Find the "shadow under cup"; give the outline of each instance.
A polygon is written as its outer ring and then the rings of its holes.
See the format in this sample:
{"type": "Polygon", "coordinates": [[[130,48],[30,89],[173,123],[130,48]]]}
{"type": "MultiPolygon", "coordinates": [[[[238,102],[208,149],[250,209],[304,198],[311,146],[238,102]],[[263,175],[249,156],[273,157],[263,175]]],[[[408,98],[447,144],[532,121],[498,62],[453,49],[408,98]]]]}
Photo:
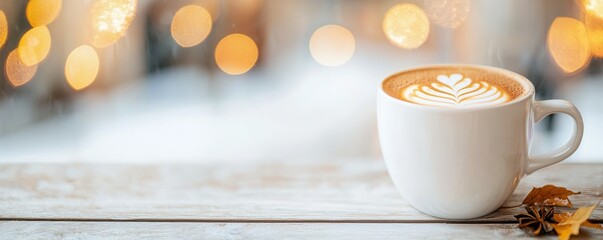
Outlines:
{"type": "MultiPolygon", "coordinates": [[[[502,69],[490,67],[470,65],[439,65],[422,67],[404,71],[386,78],[379,87],[378,102],[378,118],[379,138],[384,159],[391,178],[402,196],[415,208],[430,215],[442,218],[463,219],[479,217],[492,212],[500,207],[513,192],[524,175],[542,167],[550,165],[562,160],[570,154],[576,149],[562,150],[565,157],[552,159],[546,156],[536,162],[528,155],[534,122],[553,112],[566,112],[562,105],[557,108],[536,108],[534,98],[534,88],[530,81],[518,74],[502,69]],[[454,74],[459,74],[476,82],[496,78],[497,84],[504,86],[513,86],[516,94],[509,101],[493,104],[480,104],[468,106],[436,106],[413,103],[404,100],[394,94],[402,94],[408,82],[415,83],[428,80],[416,78],[437,77],[441,75],[450,77],[454,74]],[[393,89],[390,81],[394,81],[401,87],[393,89]]],[[[572,139],[576,148],[581,138],[581,120],[570,114],[576,121],[579,134],[572,139]]]]}

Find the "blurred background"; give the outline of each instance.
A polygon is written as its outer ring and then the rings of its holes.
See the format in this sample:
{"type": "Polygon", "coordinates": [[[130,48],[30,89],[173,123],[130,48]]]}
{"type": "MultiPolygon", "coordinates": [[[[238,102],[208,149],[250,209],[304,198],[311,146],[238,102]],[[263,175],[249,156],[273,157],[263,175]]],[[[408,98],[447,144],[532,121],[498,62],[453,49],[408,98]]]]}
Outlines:
{"type": "MultiPolygon", "coordinates": [[[[524,75],[534,83],[539,99],[563,98],[573,102],[584,115],[585,129],[582,145],[569,161],[580,162],[603,162],[603,72],[603,0],[541,0],[525,1],[449,0],[445,1],[337,0],[327,1],[281,0],[30,0],[0,2],[0,114],[0,162],[164,162],[197,161],[212,162],[325,160],[344,158],[380,158],[375,113],[377,84],[390,74],[418,65],[444,63],[469,63],[501,67],[524,75]]],[[[569,137],[573,127],[570,117],[555,115],[538,124],[532,149],[536,154],[562,145],[569,137]]]]}

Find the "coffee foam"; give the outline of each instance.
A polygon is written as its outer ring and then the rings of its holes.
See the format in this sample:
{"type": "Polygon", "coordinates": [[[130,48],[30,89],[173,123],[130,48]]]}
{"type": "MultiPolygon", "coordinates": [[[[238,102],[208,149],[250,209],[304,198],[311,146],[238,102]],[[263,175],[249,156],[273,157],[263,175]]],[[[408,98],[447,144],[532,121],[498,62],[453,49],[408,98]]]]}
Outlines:
{"type": "Polygon", "coordinates": [[[409,102],[422,105],[426,105],[446,107],[465,107],[489,105],[499,105],[513,100],[527,93],[528,89],[527,85],[514,79],[510,74],[504,72],[468,67],[434,67],[436,68],[412,70],[395,75],[384,81],[383,86],[384,91],[391,96],[409,102]]]}

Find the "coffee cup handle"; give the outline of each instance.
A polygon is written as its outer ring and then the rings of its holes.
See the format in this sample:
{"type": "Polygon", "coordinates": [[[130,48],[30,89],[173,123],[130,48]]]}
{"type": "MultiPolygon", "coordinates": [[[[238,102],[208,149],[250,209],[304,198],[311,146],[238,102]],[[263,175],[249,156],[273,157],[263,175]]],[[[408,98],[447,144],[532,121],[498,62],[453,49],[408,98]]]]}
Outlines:
{"type": "Polygon", "coordinates": [[[583,134],[583,122],[581,114],[575,106],[568,101],[555,99],[556,100],[535,101],[533,107],[535,124],[547,116],[554,113],[564,113],[570,115],[573,119],[575,123],[575,127],[572,135],[569,141],[559,148],[550,153],[533,156],[529,156],[527,169],[526,170],[526,174],[530,174],[540,169],[559,162],[567,158],[576,151],[581,142],[583,134]]]}

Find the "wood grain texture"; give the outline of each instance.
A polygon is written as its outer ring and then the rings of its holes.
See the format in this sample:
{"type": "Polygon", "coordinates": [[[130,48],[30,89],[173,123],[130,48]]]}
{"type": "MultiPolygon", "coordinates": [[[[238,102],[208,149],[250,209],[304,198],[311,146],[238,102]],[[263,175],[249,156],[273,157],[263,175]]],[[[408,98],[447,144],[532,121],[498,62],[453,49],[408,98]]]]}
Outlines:
{"type": "MultiPolygon", "coordinates": [[[[0,221],[0,239],[38,239],[42,240],[61,239],[101,239],[105,240],[120,239],[132,240],[137,239],[259,239],[328,239],[332,240],[343,239],[376,239],[380,240],[397,239],[531,239],[513,224],[449,224],[353,223],[280,223],[276,224],[260,223],[173,223],[129,222],[125,223],[105,222],[52,222],[0,221]]],[[[603,239],[603,232],[589,229],[581,229],[580,234],[571,239],[603,239]]],[[[537,239],[558,239],[552,234],[537,239]]]]}
{"type": "MultiPolygon", "coordinates": [[[[398,194],[389,178],[382,161],[355,160],[349,161],[301,162],[297,163],[225,164],[204,165],[198,164],[132,165],[106,164],[22,164],[0,165],[0,218],[6,220],[17,219],[40,220],[97,220],[194,221],[255,222],[269,221],[302,222],[337,222],[414,223],[427,222],[442,223],[450,221],[430,217],[415,210],[398,194]]],[[[513,196],[507,201],[506,206],[519,204],[532,187],[553,184],[583,193],[570,198],[576,207],[595,204],[601,199],[603,188],[603,164],[562,164],[544,169],[524,178],[513,196]]],[[[515,223],[513,215],[523,210],[519,207],[501,209],[485,217],[463,222],[515,223]]],[[[599,223],[603,220],[603,208],[601,204],[593,213],[592,220],[599,223]]]]}

